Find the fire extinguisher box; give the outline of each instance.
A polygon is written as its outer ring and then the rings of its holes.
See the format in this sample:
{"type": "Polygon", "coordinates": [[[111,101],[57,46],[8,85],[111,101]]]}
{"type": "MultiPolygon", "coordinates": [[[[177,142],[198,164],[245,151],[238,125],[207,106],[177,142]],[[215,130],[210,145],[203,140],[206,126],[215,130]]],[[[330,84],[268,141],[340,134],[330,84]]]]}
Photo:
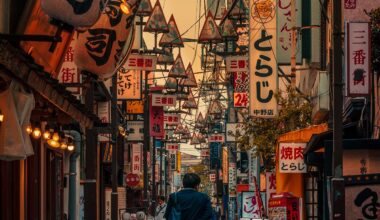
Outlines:
{"type": "Polygon", "coordinates": [[[294,197],[292,194],[288,193],[284,193],[280,194],[274,195],[270,198],[268,205],[268,214],[269,220],[300,220],[299,199],[298,197],[294,197]]]}

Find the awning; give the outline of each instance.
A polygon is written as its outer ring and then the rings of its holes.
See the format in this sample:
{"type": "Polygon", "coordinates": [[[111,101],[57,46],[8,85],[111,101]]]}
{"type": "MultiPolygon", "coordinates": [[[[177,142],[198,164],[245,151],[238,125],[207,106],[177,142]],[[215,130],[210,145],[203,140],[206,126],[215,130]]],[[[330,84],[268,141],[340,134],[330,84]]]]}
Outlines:
{"type": "Polygon", "coordinates": [[[65,89],[65,87],[59,84],[58,80],[52,78],[50,74],[43,71],[43,68],[34,63],[31,57],[26,54],[23,50],[15,48],[5,41],[0,41],[0,68],[10,76],[18,81],[22,84],[32,89],[33,90],[44,99],[61,111],[65,113],[70,117],[86,128],[92,128],[95,122],[100,121],[98,117],[90,112],[72,93],[65,89]]]}

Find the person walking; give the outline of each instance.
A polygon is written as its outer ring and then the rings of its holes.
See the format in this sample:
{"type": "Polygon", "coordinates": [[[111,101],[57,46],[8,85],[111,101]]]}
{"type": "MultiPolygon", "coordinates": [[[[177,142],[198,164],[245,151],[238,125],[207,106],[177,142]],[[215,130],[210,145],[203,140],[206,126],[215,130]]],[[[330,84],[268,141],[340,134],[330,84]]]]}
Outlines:
{"type": "Polygon", "coordinates": [[[201,180],[197,174],[193,173],[186,173],[183,178],[183,189],[176,193],[172,193],[169,197],[168,203],[164,217],[168,220],[211,220],[213,215],[213,211],[211,205],[210,198],[206,194],[198,192],[198,190],[201,180]]]}
{"type": "Polygon", "coordinates": [[[165,219],[164,216],[166,209],[167,205],[165,201],[165,197],[163,196],[159,196],[158,199],[158,206],[156,207],[156,211],[155,220],[161,220],[165,219]]]}

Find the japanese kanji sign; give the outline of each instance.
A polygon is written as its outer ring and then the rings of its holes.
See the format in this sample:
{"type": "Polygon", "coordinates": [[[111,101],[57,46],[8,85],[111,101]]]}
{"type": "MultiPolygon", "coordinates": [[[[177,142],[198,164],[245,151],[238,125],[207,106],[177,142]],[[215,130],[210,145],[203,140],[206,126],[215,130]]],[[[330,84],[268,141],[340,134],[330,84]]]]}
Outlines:
{"type": "Polygon", "coordinates": [[[237,179],[236,172],[236,163],[229,163],[229,171],[228,175],[229,183],[228,185],[229,197],[236,197],[236,183],[237,179]]]}
{"type": "Polygon", "coordinates": [[[181,119],[180,114],[172,114],[166,113],[168,114],[164,114],[164,124],[167,125],[176,125],[180,124],[181,120],[179,119],[181,119]]]}
{"type": "Polygon", "coordinates": [[[243,124],[241,123],[227,123],[226,126],[226,141],[229,142],[235,142],[239,136],[244,135],[243,124]]]}
{"type": "Polygon", "coordinates": [[[128,58],[123,67],[128,70],[136,70],[153,71],[156,69],[157,57],[155,56],[150,55],[130,54],[128,57],[128,58]]]}
{"type": "Polygon", "coordinates": [[[267,197],[266,203],[266,207],[268,207],[268,204],[269,200],[272,196],[276,194],[276,179],[275,172],[267,172],[265,173],[266,177],[266,199],[267,197]]]}
{"type": "Polygon", "coordinates": [[[356,9],[356,4],[357,0],[344,0],[344,9],[356,9]]]}
{"type": "Polygon", "coordinates": [[[144,122],[142,121],[127,121],[127,129],[128,133],[127,140],[130,141],[141,141],[143,140],[144,128],[144,122]]]}
{"type": "Polygon", "coordinates": [[[304,162],[304,157],[303,152],[306,146],[306,143],[280,143],[279,146],[279,172],[282,173],[306,173],[306,165],[304,162]]]}
{"type": "Polygon", "coordinates": [[[225,138],[224,134],[213,134],[208,137],[208,142],[210,143],[215,142],[220,143],[224,143],[225,139],[225,138]]]}
{"type": "Polygon", "coordinates": [[[156,94],[152,94],[152,106],[175,106],[176,104],[176,96],[174,95],[170,95],[156,94]]]}
{"type": "Polygon", "coordinates": [[[151,137],[163,138],[164,136],[165,131],[164,130],[164,111],[162,106],[153,106],[151,103],[150,106],[150,112],[149,110],[150,116],[150,129],[149,129],[151,137]]]}
{"type": "Polygon", "coordinates": [[[166,146],[166,150],[167,150],[171,153],[176,153],[179,149],[179,144],[175,143],[167,143],[166,146]]]}
{"type": "Polygon", "coordinates": [[[379,211],[380,207],[379,203],[380,191],[380,187],[379,183],[373,184],[374,183],[370,184],[361,185],[345,186],[345,206],[346,207],[345,216],[346,219],[379,219],[380,216],[379,211]]]}
{"type": "Polygon", "coordinates": [[[200,156],[203,157],[209,157],[210,156],[210,152],[209,149],[202,149],[200,153],[200,156]]]}
{"type": "Polygon", "coordinates": [[[228,157],[228,149],[225,147],[223,147],[222,150],[222,179],[224,184],[228,184],[228,174],[229,170],[228,166],[229,162],[228,157]]]}
{"type": "Polygon", "coordinates": [[[141,84],[142,86],[142,82],[141,71],[130,70],[126,70],[126,69],[122,67],[119,71],[118,73],[117,82],[117,94],[118,100],[137,100],[141,99],[142,89],[141,84]]]}
{"type": "Polygon", "coordinates": [[[245,71],[241,71],[237,72],[234,72],[234,80],[233,84],[234,92],[234,107],[248,107],[249,99],[248,101],[249,83],[249,72],[245,71]]]}
{"type": "Polygon", "coordinates": [[[131,100],[127,100],[126,103],[126,110],[127,114],[143,114],[144,112],[144,101],[140,100],[139,101],[131,100]]]}
{"type": "Polygon", "coordinates": [[[346,49],[347,65],[347,90],[348,96],[366,96],[370,95],[370,90],[371,68],[370,70],[371,53],[370,46],[371,42],[369,38],[369,23],[350,22],[346,25],[347,29],[346,31],[347,35],[347,45],[346,49]]]}
{"type": "Polygon", "coordinates": [[[250,30],[250,61],[249,65],[250,69],[250,93],[249,91],[250,115],[255,117],[270,118],[277,116],[277,103],[275,96],[278,87],[277,64],[274,56],[276,53],[276,23],[275,0],[256,0],[251,2],[250,30]]]}
{"type": "MultiPolygon", "coordinates": [[[[296,0],[296,19],[295,24],[292,24],[291,17],[291,4],[292,0],[277,0],[277,42],[277,62],[280,64],[290,64],[291,52],[291,48],[292,28],[293,26],[298,27],[302,27],[302,0],[296,0]]],[[[302,60],[302,50],[297,50],[296,57],[296,62],[301,64],[302,60]]],[[[302,39],[298,37],[296,46],[294,47],[299,48],[302,44],[302,39]]]]}
{"type": "Polygon", "coordinates": [[[227,72],[239,72],[243,71],[245,72],[249,71],[248,64],[249,63],[248,58],[247,56],[230,56],[226,58],[226,68],[227,72]]]}
{"type": "MultiPolygon", "coordinates": [[[[80,75],[78,72],[77,66],[74,62],[74,46],[77,38],[73,38],[64,57],[64,59],[62,63],[62,66],[58,75],[58,78],[59,82],[64,84],[71,83],[79,83],[80,81],[80,75]]],[[[80,89],[79,87],[73,88],[75,87],[68,87],[67,89],[70,91],[75,94],[79,94],[80,93],[80,89]]]]}
{"type": "Polygon", "coordinates": [[[242,217],[251,219],[254,218],[261,218],[260,214],[261,212],[259,203],[259,199],[256,193],[254,192],[242,192],[242,198],[241,209],[242,217]]]}
{"type": "Polygon", "coordinates": [[[132,169],[132,173],[136,174],[140,174],[141,172],[141,166],[142,162],[141,157],[142,155],[141,146],[142,148],[141,144],[132,144],[132,169]]]}

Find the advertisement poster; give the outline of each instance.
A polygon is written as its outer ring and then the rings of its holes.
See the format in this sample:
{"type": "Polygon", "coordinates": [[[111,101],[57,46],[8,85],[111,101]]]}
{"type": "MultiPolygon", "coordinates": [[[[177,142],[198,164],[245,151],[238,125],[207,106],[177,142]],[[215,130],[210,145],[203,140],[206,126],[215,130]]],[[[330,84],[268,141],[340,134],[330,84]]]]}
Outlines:
{"type": "Polygon", "coordinates": [[[306,146],[306,143],[280,143],[279,146],[279,150],[280,154],[279,159],[279,172],[282,173],[306,173],[307,169],[306,170],[306,165],[304,161],[304,157],[303,152],[306,146]]]}

